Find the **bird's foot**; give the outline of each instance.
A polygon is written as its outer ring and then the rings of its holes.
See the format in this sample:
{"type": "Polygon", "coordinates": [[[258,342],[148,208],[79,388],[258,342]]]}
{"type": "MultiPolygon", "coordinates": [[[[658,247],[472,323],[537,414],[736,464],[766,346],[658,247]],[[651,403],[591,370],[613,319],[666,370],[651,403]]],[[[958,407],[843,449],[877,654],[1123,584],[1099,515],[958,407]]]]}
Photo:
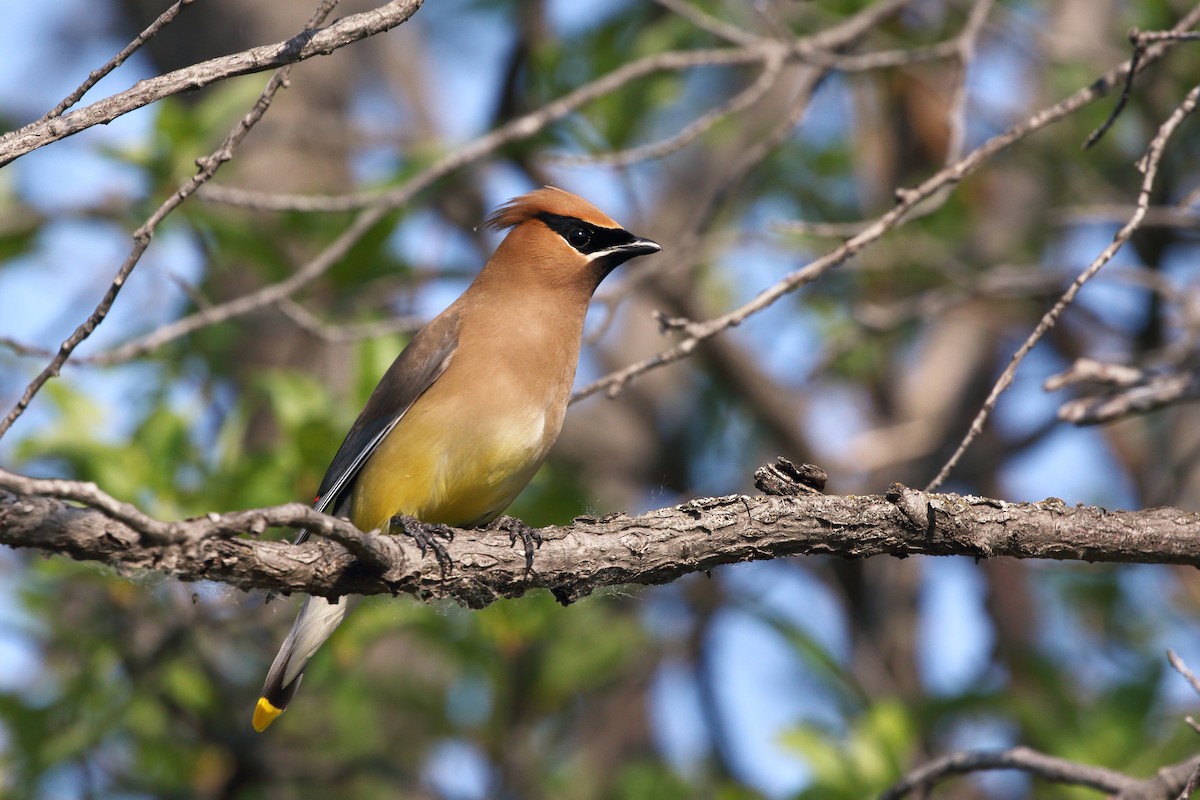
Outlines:
{"type": "Polygon", "coordinates": [[[510,540],[510,546],[514,546],[519,537],[523,544],[526,563],[525,577],[529,577],[532,571],[535,549],[542,545],[543,540],[538,530],[527,525],[519,519],[508,516],[500,516],[486,526],[486,530],[497,530],[507,532],[510,540]]]}
{"type": "Polygon", "coordinates": [[[452,569],[453,563],[446,548],[438,539],[452,542],[454,537],[454,529],[442,524],[422,522],[408,515],[395,515],[389,522],[389,532],[402,534],[412,539],[419,549],[422,557],[426,557],[427,551],[433,551],[442,579],[452,569]]]}

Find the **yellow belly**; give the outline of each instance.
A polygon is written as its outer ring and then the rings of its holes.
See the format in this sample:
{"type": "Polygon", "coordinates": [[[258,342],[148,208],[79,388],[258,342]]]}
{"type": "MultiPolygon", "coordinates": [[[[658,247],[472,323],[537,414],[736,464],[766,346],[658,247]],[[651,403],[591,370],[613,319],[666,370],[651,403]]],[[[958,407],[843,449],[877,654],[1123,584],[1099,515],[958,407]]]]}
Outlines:
{"type": "Polygon", "coordinates": [[[433,403],[417,403],[387,437],[364,466],[355,483],[351,507],[351,520],[363,530],[383,527],[396,514],[408,514],[423,521],[463,527],[482,525],[499,515],[525,487],[544,458],[547,447],[544,414],[534,412],[485,424],[474,414],[459,414],[454,407],[433,403]]]}

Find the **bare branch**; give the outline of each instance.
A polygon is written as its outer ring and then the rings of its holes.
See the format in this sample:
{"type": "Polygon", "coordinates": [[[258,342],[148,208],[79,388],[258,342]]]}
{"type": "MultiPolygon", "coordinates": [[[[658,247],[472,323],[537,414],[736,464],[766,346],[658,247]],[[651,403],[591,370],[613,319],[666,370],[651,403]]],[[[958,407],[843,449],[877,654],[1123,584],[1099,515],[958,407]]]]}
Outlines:
{"type": "Polygon", "coordinates": [[[593,166],[624,167],[643,161],[664,157],[681,149],[697,139],[721,121],[755,104],[776,85],[784,64],[783,47],[775,47],[775,56],[767,59],[759,76],[747,87],[694,120],[675,134],[663,140],[617,152],[573,156],[563,155],[551,156],[545,159],[548,164],[569,167],[593,166]]]}
{"type": "Polygon", "coordinates": [[[1170,665],[1186,679],[1195,692],[1200,695],[1200,680],[1173,650],[1168,650],[1167,655],[1170,665]]]}
{"type": "Polygon", "coordinates": [[[27,344],[13,338],[5,336],[0,336],[0,347],[4,347],[16,355],[21,356],[44,358],[51,358],[55,355],[54,351],[44,348],[27,344]]]}
{"type": "Polygon", "coordinates": [[[1052,376],[1045,381],[1044,388],[1049,391],[1084,383],[1108,388],[1103,394],[1078,398],[1063,403],[1058,410],[1058,419],[1077,425],[1089,425],[1109,422],[1134,414],[1143,414],[1167,406],[1200,399],[1200,377],[1188,370],[1166,370],[1153,372],[1129,366],[1099,362],[1089,359],[1079,359],[1065,372],[1052,376]]]}
{"type": "Polygon", "coordinates": [[[1116,793],[1137,786],[1140,782],[1133,778],[1104,768],[1085,765],[1046,755],[1026,747],[1018,747],[1002,751],[973,751],[948,754],[932,761],[911,772],[881,795],[880,800],[897,800],[918,789],[926,789],[946,778],[980,771],[1016,769],[1052,782],[1084,786],[1111,793],[1116,793]]]}
{"type": "Polygon", "coordinates": [[[1200,764],[1197,764],[1191,773],[1186,784],[1180,792],[1176,800],[1189,800],[1200,785],[1200,764]]]}
{"type": "Polygon", "coordinates": [[[957,69],[958,73],[954,92],[947,116],[950,128],[950,142],[947,148],[946,163],[952,163],[961,158],[965,140],[967,88],[967,75],[970,64],[974,57],[978,40],[994,4],[991,0],[982,0],[975,3],[961,32],[955,39],[957,69]]]}
{"type": "MultiPolygon", "coordinates": [[[[816,66],[848,72],[877,70],[910,65],[924,61],[957,58],[962,65],[962,75],[973,53],[974,43],[991,7],[991,0],[977,4],[961,34],[953,40],[926,47],[852,55],[823,52],[803,45],[802,39],[795,46],[749,34],[712,18],[682,0],[657,0],[663,5],[691,20],[700,27],[749,49],[761,51],[764,55],[762,71],[757,79],[743,90],[697,118],[673,135],[663,140],[617,152],[572,156],[562,155],[546,158],[548,164],[569,167],[593,166],[624,167],[643,161],[665,157],[688,145],[724,119],[753,105],[774,86],[784,65],[790,57],[816,66]]],[[[956,108],[960,113],[965,95],[965,81],[960,81],[956,108]]],[[[961,142],[961,121],[955,128],[957,142],[961,142]]],[[[951,152],[956,159],[960,153],[958,147],[952,147],[951,152]]]]}
{"type": "Polygon", "coordinates": [[[92,71],[83,83],[42,118],[39,122],[44,122],[57,117],[79,101],[93,86],[119,66],[160,31],[174,20],[184,8],[191,5],[196,0],[179,0],[161,14],[153,23],[140,33],[125,47],[107,63],[98,69],[92,71]]]}
{"type": "MultiPolygon", "coordinates": [[[[264,210],[342,211],[364,209],[337,239],[290,277],[245,296],[198,311],[139,338],[84,360],[80,363],[107,365],[127,361],[201,329],[279,303],[326,272],[373,226],[393,209],[404,204],[439,179],[489,155],[506,144],[529,137],[580,106],[644,74],[665,69],[679,69],[699,64],[753,62],[770,56],[770,46],[749,54],[731,49],[659,54],[627,65],[539,109],[507,123],[446,156],[397,187],[381,195],[348,195],[337,197],[317,197],[269,194],[206,185],[202,197],[264,210]]],[[[905,3],[900,0],[887,0],[838,25],[811,38],[811,47],[832,48],[844,47],[887,15],[896,13],[905,3]]],[[[798,105],[796,114],[802,113],[803,106],[798,105]]]]}
{"type": "Polygon", "coordinates": [[[834,555],[854,559],[880,555],[963,555],[981,559],[1000,556],[1136,563],[1200,564],[1200,515],[1175,509],[1111,512],[1095,507],[1070,507],[1054,499],[1033,503],[1009,503],[980,497],[929,494],[894,484],[885,496],[732,496],[704,498],[634,516],[579,517],[569,526],[544,528],[532,575],[526,575],[524,552],[511,546],[507,533],[462,530],[446,548],[455,565],[444,580],[436,560],[423,558],[406,538],[357,531],[352,525],[296,503],[170,522],[159,521],[85,483],[33,479],[0,470],[0,543],[103,562],[121,570],[157,570],[185,580],[214,580],[239,588],[305,592],[322,595],[403,593],[451,599],[474,608],[536,588],[549,588],[565,602],[610,585],[663,583],[722,564],[806,554],[834,555]],[[321,539],[300,545],[240,537],[239,531],[257,536],[271,526],[306,527],[321,539]]]}
{"type": "Polygon", "coordinates": [[[1169,31],[1142,32],[1135,28],[1130,31],[1129,38],[1134,47],[1120,96],[1108,118],[1089,136],[1083,146],[1085,150],[1091,147],[1110,129],[1125,107],[1131,95],[1133,80],[1139,71],[1139,64],[1149,44],[1168,41],[1172,42],[1193,41],[1200,39],[1200,32],[1182,30],[1178,27],[1169,31]]]}
{"type": "MultiPolygon", "coordinates": [[[[449,154],[402,185],[385,192],[363,192],[334,196],[283,194],[214,186],[207,187],[202,196],[211,201],[261,210],[280,211],[337,212],[379,207],[396,208],[407,202],[414,194],[440,178],[483,158],[510,143],[527,139],[591,102],[615,91],[636,80],[658,72],[671,72],[709,66],[767,65],[780,56],[780,43],[767,39],[757,39],[747,46],[658,53],[627,63],[607,74],[570,92],[538,109],[508,122],[449,154]]],[[[889,17],[899,12],[911,0],[884,0],[841,23],[812,36],[786,43],[783,50],[788,61],[800,61],[824,67],[847,69],[877,69],[909,56],[909,51],[896,51],[883,57],[842,55],[837,52],[889,17]]],[[[950,49],[940,57],[955,54],[950,49]]]]}
{"type": "MultiPolygon", "coordinates": [[[[1107,221],[1119,222],[1127,219],[1135,211],[1132,206],[1113,204],[1072,206],[1053,213],[1051,218],[1054,223],[1063,225],[1107,221]]],[[[1142,227],[1169,227],[1193,230],[1200,228],[1200,211],[1190,208],[1190,204],[1181,203],[1173,206],[1152,206],[1148,208],[1142,227]]]]}
{"type": "Polygon", "coordinates": [[[780,233],[828,238],[848,238],[858,235],[869,227],[870,221],[825,222],[800,220],[778,220],[770,223],[770,228],[780,233]]]}
{"type": "Polygon", "coordinates": [[[1139,227],[1148,209],[1162,154],[1169,139],[1184,119],[1194,111],[1200,96],[1200,84],[1190,90],[1183,101],[1160,127],[1139,165],[1143,178],[1134,213],[1127,222],[1114,236],[1112,241],[1075,280],[1055,304],[1042,318],[1034,330],[1013,355],[1009,363],[995,384],[960,444],[927,487],[930,491],[941,485],[973,441],[982,431],[984,425],[1000,396],[1011,384],[1021,361],[1055,324],[1086,282],[1096,275],[1103,266],[1107,264],[1139,227]]]}
{"type": "Polygon", "coordinates": [[[137,83],[129,89],[64,115],[34,122],[0,137],[0,167],[27,153],[98,124],[105,124],[129,112],[171,95],[204,87],[231,77],[274,69],[320,55],[325,55],[352,43],[398,26],[412,16],[424,0],[392,0],[376,9],[342,18],[323,29],[304,32],[289,40],[206,61],[137,83]]]}
{"type": "MultiPolygon", "coordinates": [[[[630,382],[646,372],[677,361],[690,355],[701,342],[743,322],[746,318],[768,307],[780,298],[806,285],[876,242],[891,230],[907,222],[918,207],[946,187],[954,186],[1006,148],[1040,130],[1063,119],[1102,96],[1119,82],[1129,68],[1128,62],[1112,69],[1087,86],[1061,101],[1041,110],[996,136],[914,188],[899,192],[897,206],[867,224],[843,244],[821,257],[786,276],[737,309],[702,323],[682,320],[675,326],[686,335],[675,345],[655,355],[611,373],[581,388],[573,397],[577,400],[604,391],[610,396],[616,395],[630,382]]],[[[1141,61],[1142,68],[1160,58],[1165,51],[1166,42],[1148,47],[1141,61]]],[[[1182,17],[1175,30],[1185,30],[1200,22],[1200,7],[1182,17]]]]}
{"type": "Polygon", "coordinates": [[[761,41],[760,37],[715,17],[685,0],[654,0],[660,5],[687,20],[697,27],[715,36],[731,43],[743,46],[751,46],[761,41]]]}
{"type": "Polygon", "coordinates": [[[614,91],[632,81],[660,71],[678,71],[699,66],[752,64],[767,59],[766,48],[752,50],[725,49],[667,52],[653,55],[628,63],[536,110],[517,118],[454,150],[401,185],[382,193],[368,192],[331,196],[281,194],[212,186],[202,196],[208,200],[260,210],[277,211],[337,212],[376,208],[390,210],[406,204],[415,194],[439,179],[484,158],[506,145],[532,137],[554,122],[567,116],[588,103],[614,91]]]}
{"type": "Polygon", "coordinates": [[[395,333],[414,333],[427,322],[429,318],[417,316],[394,317],[377,321],[353,325],[333,325],[326,322],[302,305],[289,298],[284,298],[276,303],[276,307],[300,328],[326,342],[335,343],[352,342],[376,338],[395,333]]]}
{"type": "Polygon", "coordinates": [[[278,303],[318,278],[344,257],[360,238],[364,235],[388,213],[389,209],[376,208],[365,210],[328,246],[288,278],[232,300],[203,309],[156,329],[142,337],[90,357],[84,361],[92,364],[107,365],[124,362],[148,353],[170,342],[200,330],[278,303]]]}
{"type": "Polygon", "coordinates": [[[1173,800],[1186,785],[1200,762],[1200,757],[1161,770],[1152,779],[1138,779],[1104,768],[1081,764],[1041,753],[1026,747],[1017,747],[1002,751],[977,751],[953,753],[934,760],[911,772],[881,795],[880,800],[898,800],[917,790],[927,789],[948,777],[990,770],[1018,770],[1048,781],[1088,787],[1108,793],[1119,800],[1173,800]]]}
{"type": "MultiPolygon", "coordinates": [[[[58,375],[74,351],[106,318],[120,291],[145,252],[158,225],[214,175],[221,166],[233,157],[234,152],[249,132],[267,111],[277,91],[286,84],[291,66],[284,66],[273,75],[249,112],[239,120],[214,152],[197,160],[198,172],[184,185],[163,202],[133,234],[134,245],[99,303],[85,321],[63,342],[50,362],[26,387],[18,401],[0,423],[0,439],[4,436],[47,381],[58,375]]],[[[322,0],[306,25],[307,31],[320,24],[336,4],[337,0],[322,0]]]]}

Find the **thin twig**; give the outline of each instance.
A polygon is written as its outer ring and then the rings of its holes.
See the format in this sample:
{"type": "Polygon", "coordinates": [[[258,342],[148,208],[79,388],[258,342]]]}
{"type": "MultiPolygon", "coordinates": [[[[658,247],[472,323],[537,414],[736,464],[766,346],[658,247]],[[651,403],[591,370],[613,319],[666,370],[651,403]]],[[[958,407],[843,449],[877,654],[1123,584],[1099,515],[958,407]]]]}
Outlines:
{"type": "Polygon", "coordinates": [[[962,30],[955,40],[957,46],[956,53],[957,79],[948,114],[950,133],[950,139],[945,160],[948,165],[961,158],[965,143],[967,87],[967,78],[969,67],[974,57],[978,40],[994,4],[992,0],[981,0],[974,4],[962,30]]]}
{"type": "Polygon", "coordinates": [[[250,293],[196,312],[156,329],[147,335],[81,360],[82,363],[105,365],[122,363],[146,354],[168,343],[210,326],[230,320],[278,303],[321,276],[345,256],[362,237],[391,211],[382,207],[363,210],[339,236],[299,270],[284,280],[261,288],[250,293]]]}
{"type": "MultiPolygon", "coordinates": [[[[1049,219],[1052,224],[1062,225],[1126,220],[1133,211],[1132,206],[1116,204],[1096,204],[1067,207],[1050,212],[1049,219]]],[[[1154,206],[1147,209],[1147,213],[1143,222],[1143,227],[1168,227],[1194,230],[1200,228],[1200,210],[1191,208],[1191,203],[1181,203],[1176,205],[1154,206]]]]}
{"type": "MultiPolygon", "coordinates": [[[[676,72],[700,67],[749,65],[768,62],[778,56],[778,43],[760,39],[755,45],[738,48],[719,48],[654,54],[626,64],[534,111],[515,119],[456,150],[402,185],[386,192],[364,192],[320,196],[266,192],[209,185],[200,196],[209,201],[266,211],[341,212],[377,207],[396,208],[411,200],[413,185],[419,183],[421,188],[450,173],[479,160],[506,145],[529,138],[584,106],[634,81],[658,72],[676,72]]],[[[848,41],[854,41],[883,20],[899,12],[910,0],[885,0],[863,11],[846,21],[812,36],[787,44],[787,58],[824,67],[854,69],[878,69],[906,55],[907,51],[878,55],[846,56],[837,53],[848,41]]],[[[942,57],[954,54],[950,47],[942,57]]]]}
{"type": "Polygon", "coordinates": [[[756,80],[742,91],[692,121],[676,134],[661,141],[607,154],[574,156],[550,156],[545,162],[561,167],[627,167],[635,163],[668,156],[692,142],[719,122],[751,106],[771,89],[789,55],[812,65],[848,72],[871,71],[915,64],[920,61],[944,59],[970,52],[971,47],[961,43],[969,36],[973,38],[986,16],[992,0],[984,0],[972,13],[972,20],[964,34],[952,42],[941,42],[934,46],[855,55],[835,54],[804,46],[803,40],[791,45],[750,34],[712,17],[681,0],[656,0],[661,5],[687,18],[701,28],[744,47],[759,50],[764,54],[762,71],[756,80]]]}
{"type": "Polygon", "coordinates": [[[758,43],[762,38],[713,16],[684,0],[654,0],[660,5],[687,20],[697,27],[719,38],[740,46],[752,46],[758,43]]]}
{"type": "MultiPolygon", "coordinates": [[[[206,185],[202,198],[212,193],[226,201],[235,195],[239,204],[260,209],[323,210],[353,210],[361,200],[364,209],[338,238],[289,278],[233,300],[194,313],[128,343],[85,359],[84,363],[109,364],[125,362],[206,327],[279,303],[324,273],[393,208],[406,204],[417,194],[441,178],[487,156],[505,144],[527,138],[580,105],[644,73],[678,67],[710,58],[692,53],[669,53],[635,62],[574,91],[543,108],[509,122],[448,155],[384,195],[327,198],[263,194],[206,185]],[[305,205],[291,206],[293,200],[305,205]]],[[[820,46],[836,50],[856,40],[880,20],[902,8],[906,0],[888,0],[831,29],[812,37],[820,46]]],[[[792,117],[797,119],[805,105],[797,103],[792,117]]],[[[730,51],[706,51],[724,58],[730,51]]],[[[782,136],[787,132],[783,127],[774,136],[782,136]]]]}
{"type": "Polygon", "coordinates": [[[43,122],[56,118],[79,101],[93,86],[123,63],[134,53],[175,19],[183,9],[192,4],[196,0],[179,0],[165,11],[106,64],[90,73],[85,81],[38,121],[43,122]]]}
{"type": "MultiPolygon", "coordinates": [[[[133,234],[134,245],[99,303],[88,317],[60,346],[53,359],[26,387],[21,397],[0,423],[0,439],[7,432],[47,381],[56,376],[74,351],[105,319],[123,286],[145,252],[158,225],[214,175],[221,166],[232,158],[234,152],[248,133],[267,111],[277,91],[286,84],[291,65],[280,69],[273,75],[249,112],[238,121],[219,147],[207,156],[197,159],[198,171],[189,181],[170,196],[133,234]]],[[[338,0],[323,0],[304,30],[309,31],[318,26],[336,4],[338,0]]]]}
{"type": "MultiPolygon", "coordinates": [[[[740,50],[731,48],[656,54],[625,66],[560,98],[551,114],[545,107],[513,121],[458,150],[430,169],[441,170],[446,163],[452,164],[448,172],[472,162],[510,143],[526,139],[590,102],[630,82],[658,71],[679,71],[706,66],[738,66],[770,61],[776,44],[767,39],[751,48],[740,50]]],[[[395,208],[407,201],[402,187],[384,192],[356,192],[338,195],[319,195],[283,193],[210,185],[200,195],[207,201],[262,211],[293,211],[315,213],[345,212],[381,205],[395,208]]],[[[854,55],[841,55],[807,46],[791,45],[786,50],[786,61],[800,61],[815,66],[846,71],[870,71],[953,57],[957,54],[957,42],[949,41],[923,48],[854,55]]],[[[661,157],[684,145],[720,119],[714,119],[700,131],[687,130],[663,142],[647,145],[648,153],[639,158],[661,157]]],[[[626,165],[637,159],[626,155],[611,154],[608,158],[626,165]]],[[[592,163],[606,156],[579,157],[580,162],[592,163]]],[[[570,162],[570,157],[553,157],[546,160],[552,163],[570,162]]]]}
{"type": "MultiPolygon", "coordinates": [[[[973,6],[967,21],[957,36],[930,49],[928,54],[943,58],[954,58],[958,68],[955,91],[947,113],[950,123],[950,141],[946,151],[945,163],[949,166],[960,159],[965,141],[967,87],[966,80],[969,65],[974,56],[977,42],[993,5],[992,0],[982,0],[973,6]]],[[[789,221],[772,223],[770,227],[779,232],[828,238],[844,238],[857,236],[871,225],[866,221],[832,222],[789,221]]],[[[948,187],[944,187],[939,196],[939,201],[929,200],[904,221],[909,222],[936,212],[949,197],[948,187]]]]}
{"type": "Polygon", "coordinates": [[[1200,765],[1197,765],[1191,774],[1186,784],[1178,796],[1177,800],[1189,800],[1195,792],[1200,781],[1200,765]]]}
{"type": "MultiPolygon", "coordinates": [[[[651,370],[677,361],[690,355],[701,342],[743,322],[746,318],[770,306],[780,298],[808,284],[880,239],[884,234],[908,221],[914,210],[945,187],[956,185],[1001,151],[1045,127],[1061,120],[1100,97],[1118,81],[1128,66],[1122,64],[1060,102],[1039,111],[1004,132],[993,137],[958,161],[935,174],[914,188],[898,192],[898,204],[865,226],[862,230],[835,249],[786,276],[737,309],[705,322],[682,321],[672,326],[683,331],[685,336],[673,346],[652,356],[613,372],[581,388],[572,398],[578,400],[602,391],[611,396],[618,394],[630,381],[651,370]]],[[[1179,27],[1189,27],[1200,21],[1200,8],[1196,8],[1180,20],[1179,27]]],[[[1149,47],[1144,55],[1147,62],[1160,58],[1167,42],[1149,47]]]]}
{"type": "Polygon", "coordinates": [[[715,108],[711,109],[694,120],[677,133],[661,141],[610,153],[572,156],[558,155],[543,159],[550,165],[569,167],[593,166],[624,167],[641,162],[665,157],[687,146],[723,120],[755,104],[775,86],[782,71],[784,60],[782,48],[775,48],[775,56],[766,60],[760,74],[750,85],[715,108]]]}
{"type": "Polygon", "coordinates": [[[1168,660],[1170,664],[1181,676],[1185,678],[1196,693],[1200,696],[1200,679],[1190,669],[1177,654],[1173,649],[1168,649],[1167,654],[1168,660]]]}
{"type": "Polygon", "coordinates": [[[30,345],[6,336],[0,336],[0,347],[4,347],[19,356],[28,356],[40,358],[52,358],[54,355],[54,351],[41,347],[30,345]]]}
{"type": "Polygon", "coordinates": [[[880,800],[898,800],[912,792],[929,788],[934,784],[950,777],[982,771],[1009,769],[1018,770],[1052,782],[1091,787],[1105,792],[1116,793],[1140,787],[1143,783],[1135,778],[1100,767],[1086,765],[1047,755],[1026,747],[1017,747],[1001,751],[972,751],[952,753],[933,760],[909,773],[880,796],[880,800]]]}
{"type": "Polygon", "coordinates": [[[368,323],[341,326],[329,324],[308,309],[286,296],[275,303],[283,314],[304,330],[324,341],[332,343],[342,343],[359,341],[396,333],[413,333],[428,321],[427,318],[416,316],[395,317],[368,323]]]}
{"type": "Polygon", "coordinates": [[[1131,96],[1134,77],[1140,71],[1141,61],[1148,44],[1157,42],[1170,41],[1175,42],[1200,40],[1200,32],[1184,31],[1177,28],[1169,31],[1140,32],[1136,27],[1131,30],[1128,36],[1133,48],[1121,93],[1109,116],[1085,141],[1083,148],[1088,149],[1095,145],[1108,131],[1125,108],[1131,96]]]}
{"type": "MultiPolygon", "coordinates": [[[[1079,426],[1111,422],[1133,414],[1144,414],[1172,405],[1195,400],[1200,397],[1200,378],[1191,370],[1168,371],[1156,374],[1148,374],[1141,370],[1125,367],[1139,374],[1139,381],[1134,385],[1117,389],[1100,396],[1081,397],[1063,403],[1057,413],[1057,419],[1079,426]]],[[[1047,380],[1047,390],[1055,379],[1064,384],[1064,373],[1047,380]]],[[[1121,365],[1106,364],[1102,366],[1123,370],[1121,365]]],[[[1081,362],[1077,361],[1072,370],[1076,369],[1081,362]]]]}
{"type": "Polygon", "coordinates": [[[870,226],[871,221],[825,222],[798,220],[780,220],[769,223],[770,229],[782,234],[809,236],[821,238],[848,238],[860,234],[870,226]]]}
{"type": "Polygon", "coordinates": [[[1122,112],[1131,96],[1133,80],[1139,70],[1139,63],[1145,48],[1139,43],[1137,28],[1130,31],[1130,40],[1134,46],[1121,92],[1108,118],[1088,136],[1083,145],[1083,149],[1089,149],[1108,131],[1122,112]]]}
{"type": "Polygon", "coordinates": [[[276,69],[302,60],[329,53],[365,38],[391,29],[403,23],[417,11],[424,0],[393,0],[377,8],[338,19],[326,28],[308,31],[287,41],[256,47],[239,53],[212,59],[139,82],[129,89],[58,117],[38,121],[0,136],[0,167],[27,153],[96,125],[108,123],[127,113],[172,95],[208,86],[231,77],[276,69]]]}
{"type": "Polygon", "coordinates": [[[648,56],[622,66],[602,77],[576,89],[538,109],[515,119],[454,150],[400,186],[385,192],[363,192],[332,196],[284,194],[209,186],[202,195],[204,199],[225,204],[268,211],[340,212],[373,208],[394,209],[407,203],[415,193],[443,177],[481,159],[506,145],[529,138],[583,106],[639,78],[661,71],[678,71],[700,66],[749,64],[764,60],[763,51],[728,49],[669,52],[648,56]]]}
{"type": "Polygon", "coordinates": [[[1200,84],[1190,90],[1183,101],[1160,127],[1138,166],[1144,174],[1134,213],[1126,223],[1115,235],[1112,241],[1075,280],[1055,304],[1042,318],[1034,330],[1012,357],[1009,364],[996,382],[959,446],[927,487],[930,491],[941,485],[973,441],[980,434],[1000,395],[1011,385],[1018,367],[1025,357],[1048,331],[1054,327],[1064,310],[1069,306],[1084,284],[1097,274],[1121,248],[1140,226],[1149,206],[1151,193],[1157,178],[1160,161],[1167,142],[1184,119],[1194,111],[1200,94],[1200,84]]]}
{"type": "Polygon", "coordinates": [[[958,50],[957,38],[925,46],[908,49],[898,49],[878,51],[859,54],[838,54],[799,45],[792,47],[797,61],[811,65],[848,73],[877,71],[915,65],[919,63],[943,60],[956,57],[958,50]]]}

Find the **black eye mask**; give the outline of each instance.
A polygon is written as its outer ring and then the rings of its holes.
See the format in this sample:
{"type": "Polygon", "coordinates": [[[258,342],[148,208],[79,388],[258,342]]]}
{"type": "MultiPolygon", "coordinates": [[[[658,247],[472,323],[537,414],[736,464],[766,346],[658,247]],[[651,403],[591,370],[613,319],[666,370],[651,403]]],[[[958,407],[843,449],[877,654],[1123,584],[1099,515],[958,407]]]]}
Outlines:
{"type": "Polygon", "coordinates": [[[638,238],[623,229],[602,227],[572,217],[542,212],[536,217],[558,234],[573,248],[585,255],[633,242],[638,238]]]}

